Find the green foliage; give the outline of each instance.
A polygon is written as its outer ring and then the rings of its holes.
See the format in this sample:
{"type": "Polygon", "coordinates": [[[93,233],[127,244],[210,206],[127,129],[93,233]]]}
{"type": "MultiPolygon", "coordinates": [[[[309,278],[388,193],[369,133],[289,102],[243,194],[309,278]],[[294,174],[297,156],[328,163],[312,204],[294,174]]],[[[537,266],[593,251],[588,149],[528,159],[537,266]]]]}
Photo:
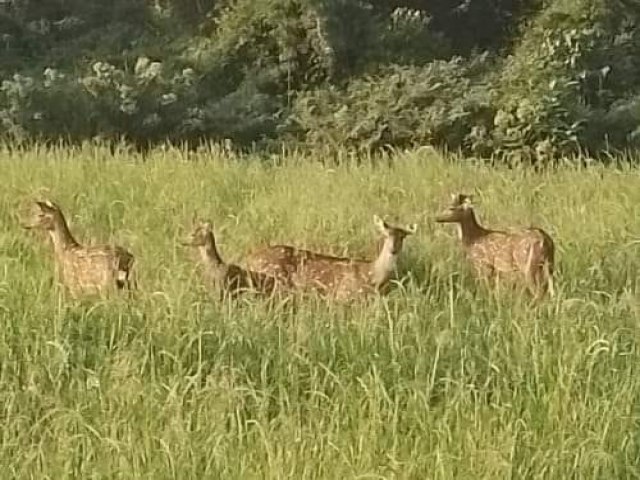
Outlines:
{"type": "Polygon", "coordinates": [[[528,162],[543,161],[584,150],[594,154],[636,146],[640,121],[637,105],[640,58],[639,9],[631,1],[579,0],[470,0],[465,2],[409,0],[380,1],[372,0],[139,0],[131,1],[81,0],[42,2],[14,0],[0,10],[0,135],[24,139],[65,139],[75,141],[95,137],[125,137],[139,144],[230,139],[239,146],[251,146],[268,139],[312,146],[343,145],[362,151],[427,143],[484,157],[507,157],[528,162]],[[136,66],[139,60],[162,66],[152,78],[142,77],[136,66]]]}
{"type": "Polygon", "coordinates": [[[452,52],[451,41],[443,35],[435,33],[432,27],[432,18],[420,10],[414,10],[403,8],[398,8],[390,13],[389,17],[379,18],[378,46],[379,56],[376,60],[383,64],[417,64],[421,65],[437,59],[451,58],[452,52]]]}
{"type": "Polygon", "coordinates": [[[215,21],[216,27],[210,55],[217,59],[223,59],[226,69],[231,73],[240,71],[243,76],[256,78],[275,94],[282,94],[321,82],[331,76],[334,60],[332,49],[328,46],[323,29],[322,20],[310,0],[238,0],[222,10],[215,21]]]}
{"type": "Polygon", "coordinates": [[[141,56],[131,72],[104,62],[95,62],[87,74],[71,81],[58,71],[47,69],[41,78],[16,76],[3,82],[0,94],[0,128],[14,139],[22,140],[32,137],[45,139],[59,137],[76,141],[96,136],[108,139],[126,138],[138,144],[152,143],[165,140],[176,141],[210,138],[216,140],[229,139],[241,143],[254,141],[274,130],[274,118],[278,106],[246,84],[228,95],[213,99],[199,99],[197,87],[198,76],[192,69],[186,68],[179,71],[141,56]]]}
{"type": "Polygon", "coordinates": [[[376,10],[390,15],[396,9],[408,9],[421,12],[432,18],[433,27],[435,31],[444,35],[454,48],[456,54],[467,53],[478,48],[500,48],[510,35],[523,16],[532,14],[541,8],[543,0],[468,0],[464,1],[438,0],[367,0],[376,10]]]}
{"type": "Polygon", "coordinates": [[[292,110],[290,132],[302,134],[307,145],[317,146],[345,147],[374,151],[387,146],[405,146],[427,144],[457,148],[462,147],[476,125],[482,125],[491,120],[491,97],[486,88],[478,81],[489,66],[485,56],[468,63],[460,58],[449,61],[434,61],[421,68],[395,67],[379,74],[350,82],[345,89],[323,88],[299,96],[292,110]]]}
{"type": "Polygon", "coordinates": [[[168,16],[184,24],[188,25],[197,26],[207,19],[207,18],[218,4],[223,3],[218,0],[154,0],[154,8],[163,11],[168,16]]]}
{"type": "Polygon", "coordinates": [[[624,147],[627,142],[618,136],[619,143],[612,144],[603,136],[597,134],[593,122],[600,123],[600,130],[608,130],[602,123],[602,110],[607,110],[617,96],[633,88],[631,83],[638,73],[640,62],[633,53],[640,46],[631,11],[614,2],[585,0],[581,1],[567,0],[555,2],[542,12],[524,32],[522,39],[500,74],[494,132],[490,132],[488,144],[497,153],[513,153],[528,158],[556,156],[575,151],[581,146],[596,151],[606,147],[624,147]]]}

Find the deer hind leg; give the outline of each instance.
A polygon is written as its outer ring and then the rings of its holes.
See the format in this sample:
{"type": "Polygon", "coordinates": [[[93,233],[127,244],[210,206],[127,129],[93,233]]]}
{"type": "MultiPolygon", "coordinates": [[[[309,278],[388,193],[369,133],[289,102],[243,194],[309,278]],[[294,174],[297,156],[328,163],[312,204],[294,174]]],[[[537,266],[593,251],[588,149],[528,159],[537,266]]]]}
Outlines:
{"type": "Polygon", "coordinates": [[[543,245],[539,242],[536,241],[531,245],[529,249],[527,261],[524,267],[524,274],[527,288],[532,295],[534,303],[537,303],[543,299],[548,287],[548,277],[545,272],[547,262],[541,260],[543,245]]]}
{"type": "Polygon", "coordinates": [[[229,289],[222,285],[217,285],[215,288],[215,296],[220,304],[224,304],[227,300],[232,300],[234,297],[234,293],[229,289]]]}
{"type": "Polygon", "coordinates": [[[533,298],[534,303],[539,303],[544,297],[547,292],[553,297],[553,289],[552,280],[548,273],[548,268],[546,262],[545,264],[531,265],[527,272],[527,286],[533,298]]]}
{"type": "Polygon", "coordinates": [[[550,297],[555,297],[555,291],[552,267],[551,262],[545,261],[542,267],[544,276],[545,286],[546,291],[549,293],[550,297]]]}
{"type": "Polygon", "coordinates": [[[536,269],[529,270],[527,274],[527,287],[533,299],[534,303],[541,301],[544,295],[544,287],[542,283],[541,272],[539,268],[534,268],[536,269]]]}
{"type": "Polygon", "coordinates": [[[492,279],[493,289],[497,292],[495,293],[499,293],[501,288],[501,279],[499,271],[495,270],[494,270],[492,275],[492,279]]]}
{"type": "Polygon", "coordinates": [[[139,287],[138,282],[138,278],[136,270],[131,271],[131,270],[127,272],[126,288],[129,296],[135,296],[138,292],[139,287]]]}

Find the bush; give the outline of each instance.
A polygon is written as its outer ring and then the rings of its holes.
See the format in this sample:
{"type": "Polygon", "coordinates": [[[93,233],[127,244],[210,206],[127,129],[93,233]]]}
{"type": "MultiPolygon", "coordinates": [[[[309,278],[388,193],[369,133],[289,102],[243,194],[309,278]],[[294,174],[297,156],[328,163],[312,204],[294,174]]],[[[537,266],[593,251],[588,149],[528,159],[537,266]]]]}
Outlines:
{"type": "Polygon", "coordinates": [[[215,0],[160,0],[155,2],[156,7],[166,12],[168,16],[179,21],[183,25],[197,26],[205,22],[214,9],[220,2],[215,0]]]}
{"type": "Polygon", "coordinates": [[[539,15],[525,32],[513,55],[507,60],[498,80],[497,110],[493,130],[478,144],[504,155],[513,155],[530,160],[571,153],[583,146],[595,151],[605,148],[603,114],[617,101],[616,96],[632,87],[632,78],[637,78],[639,62],[635,53],[640,46],[630,11],[604,0],[561,0],[552,4],[539,15]]]}
{"type": "Polygon", "coordinates": [[[315,90],[301,95],[294,104],[289,126],[288,133],[302,137],[308,146],[337,146],[374,151],[387,146],[405,147],[412,145],[427,144],[461,148],[478,125],[488,125],[493,115],[490,94],[480,79],[490,63],[485,55],[470,62],[457,58],[450,61],[435,61],[424,67],[391,67],[384,73],[355,80],[343,89],[332,87],[315,90]]]}
{"type": "Polygon", "coordinates": [[[47,69],[42,77],[34,78],[17,75],[12,79],[4,81],[0,90],[0,133],[15,139],[42,138],[62,138],[73,141],[96,136],[113,139],[123,137],[140,144],[168,141],[198,140],[204,137],[220,140],[228,138],[237,142],[251,142],[276,130],[273,121],[278,108],[247,84],[229,95],[205,100],[198,97],[197,85],[199,78],[192,69],[173,70],[160,63],[143,57],[138,59],[133,71],[129,72],[105,62],[95,62],[89,73],[79,78],[66,76],[53,69],[47,69]]]}
{"type": "Polygon", "coordinates": [[[3,14],[0,1],[0,48],[0,75],[4,78],[12,76],[17,71],[24,75],[40,74],[45,68],[50,67],[58,69],[72,67],[78,59],[95,58],[113,54],[117,57],[121,56],[123,50],[140,41],[148,18],[146,0],[64,0],[39,1],[15,0],[8,3],[3,14]]]}
{"type": "Polygon", "coordinates": [[[222,10],[215,20],[215,28],[210,39],[198,43],[190,49],[187,58],[196,61],[202,70],[209,70],[210,64],[223,67],[225,76],[239,80],[249,78],[261,86],[262,90],[278,96],[319,83],[332,76],[334,61],[333,51],[327,43],[323,27],[324,23],[310,0],[238,0],[222,10]]]}
{"type": "Polygon", "coordinates": [[[446,40],[457,54],[467,54],[476,49],[498,51],[510,42],[512,36],[523,16],[539,10],[543,5],[543,0],[469,0],[463,1],[435,0],[367,0],[378,11],[388,14],[397,9],[408,9],[421,12],[432,19],[432,30],[443,35],[446,40]]]}
{"type": "Polygon", "coordinates": [[[470,0],[462,3],[445,0],[184,0],[53,0],[49,2],[14,0],[0,7],[0,134],[17,139],[66,139],[77,141],[96,136],[125,137],[139,144],[228,139],[245,146],[267,139],[301,142],[311,146],[344,145],[356,150],[376,151],[387,146],[433,145],[483,156],[497,156],[533,162],[585,149],[593,153],[636,146],[640,137],[639,32],[640,9],[627,0],[470,0]]]}
{"type": "Polygon", "coordinates": [[[442,35],[434,32],[432,26],[432,18],[420,10],[413,10],[405,8],[398,8],[391,12],[389,16],[383,19],[383,24],[380,29],[378,46],[379,52],[377,60],[384,64],[402,64],[423,65],[436,59],[448,59],[452,57],[453,50],[450,42],[442,35]]]}

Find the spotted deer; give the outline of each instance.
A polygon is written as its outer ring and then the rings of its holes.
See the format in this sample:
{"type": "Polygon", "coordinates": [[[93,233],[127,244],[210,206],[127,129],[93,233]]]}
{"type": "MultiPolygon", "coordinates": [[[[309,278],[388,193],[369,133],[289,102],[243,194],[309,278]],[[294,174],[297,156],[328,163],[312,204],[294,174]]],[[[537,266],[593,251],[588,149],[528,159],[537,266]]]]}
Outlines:
{"type": "Polygon", "coordinates": [[[497,283],[500,277],[508,277],[523,284],[532,294],[537,301],[547,293],[553,296],[554,243],[551,237],[542,229],[533,227],[508,232],[488,229],[478,223],[471,201],[472,196],[463,194],[453,194],[450,206],[434,220],[439,223],[453,223],[457,224],[460,239],[477,277],[486,280],[490,280],[497,283]]]}
{"type": "Polygon", "coordinates": [[[199,222],[183,245],[197,248],[200,256],[200,261],[204,269],[205,283],[217,293],[221,300],[228,296],[233,298],[243,293],[251,291],[261,294],[273,294],[278,286],[276,279],[272,276],[266,274],[245,269],[237,265],[225,262],[220,255],[217,246],[211,223],[207,222],[199,222]]]}
{"type": "Polygon", "coordinates": [[[363,260],[327,255],[286,245],[275,245],[256,251],[249,255],[246,262],[252,269],[273,275],[294,288],[304,290],[313,290],[339,300],[345,300],[373,291],[384,292],[396,268],[396,263],[406,237],[416,232],[417,226],[413,224],[405,228],[390,225],[375,215],[374,223],[384,237],[377,257],[372,260],[363,260]]]}
{"type": "Polygon", "coordinates": [[[33,216],[29,222],[23,225],[25,229],[38,229],[48,232],[53,245],[55,259],[56,275],[73,297],[90,294],[97,294],[103,296],[114,290],[132,289],[135,285],[132,273],[134,262],[134,255],[119,245],[81,245],[73,236],[63,213],[59,206],[51,201],[35,201],[35,208],[33,216]]]}

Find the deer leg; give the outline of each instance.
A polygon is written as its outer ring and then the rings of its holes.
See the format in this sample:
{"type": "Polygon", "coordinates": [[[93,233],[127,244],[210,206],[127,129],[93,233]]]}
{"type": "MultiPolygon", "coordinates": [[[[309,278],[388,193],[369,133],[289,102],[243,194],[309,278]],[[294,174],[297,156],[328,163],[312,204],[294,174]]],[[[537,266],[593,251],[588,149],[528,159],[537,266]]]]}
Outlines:
{"type": "MultiPolygon", "coordinates": [[[[509,280],[505,275],[500,275],[500,271],[493,269],[492,282],[494,298],[497,300],[499,300],[502,293],[503,293],[505,282],[509,280]]],[[[510,285],[506,284],[508,288],[508,286],[510,285]]]]}
{"type": "Polygon", "coordinates": [[[130,288],[137,291],[139,288],[138,281],[138,277],[136,273],[133,273],[130,277],[130,288]]]}
{"type": "Polygon", "coordinates": [[[494,287],[497,281],[497,276],[495,271],[492,266],[485,264],[475,264],[475,276],[489,292],[494,291],[493,286],[494,287]]]}
{"type": "Polygon", "coordinates": [[[551,263],[545,262],[543,266],[543,272],[546,285],[546,289],[551,297],[555,297],[555,292],[553,276],[551,263]]]}
{"type": "Polygon", "coordinates": [[[527,287],[533,298],[533,303],[538,304],[543,298],[547,289],[547,284],[543,265],[533,266],[527,271],[527,287]]]}
{"type": "Polygon", "coordinates": [[[484,264],[474,264],[474,271],[476,278],[482,281],[487,282],[491,279],[493,271],[492,267],[488,265],[484,264]]]}
{"type": "MultiPolygon", "coordinates": [[[[75,286],[70,286],[66,288],[66,293],[68,297],[75,301],[79,298],[80,289],[75,286]]],[[[64,287],[62,290],[65,291],[64,287]]]]}
{"type": "Polygon", "coordinates": [[[500,276],[499,272],[494,270],[492,277],[493,279],[493,287],[496,292],[499,292],[500,290],[501,283],[500,276]]]}
{"type": "Polygon", "coordinates": [[[126,286],[127,294],[129,298],[133,298],[135,295],[138,289],[138,285],[137,276],[134,272],[128,272],[126,286]]]}

